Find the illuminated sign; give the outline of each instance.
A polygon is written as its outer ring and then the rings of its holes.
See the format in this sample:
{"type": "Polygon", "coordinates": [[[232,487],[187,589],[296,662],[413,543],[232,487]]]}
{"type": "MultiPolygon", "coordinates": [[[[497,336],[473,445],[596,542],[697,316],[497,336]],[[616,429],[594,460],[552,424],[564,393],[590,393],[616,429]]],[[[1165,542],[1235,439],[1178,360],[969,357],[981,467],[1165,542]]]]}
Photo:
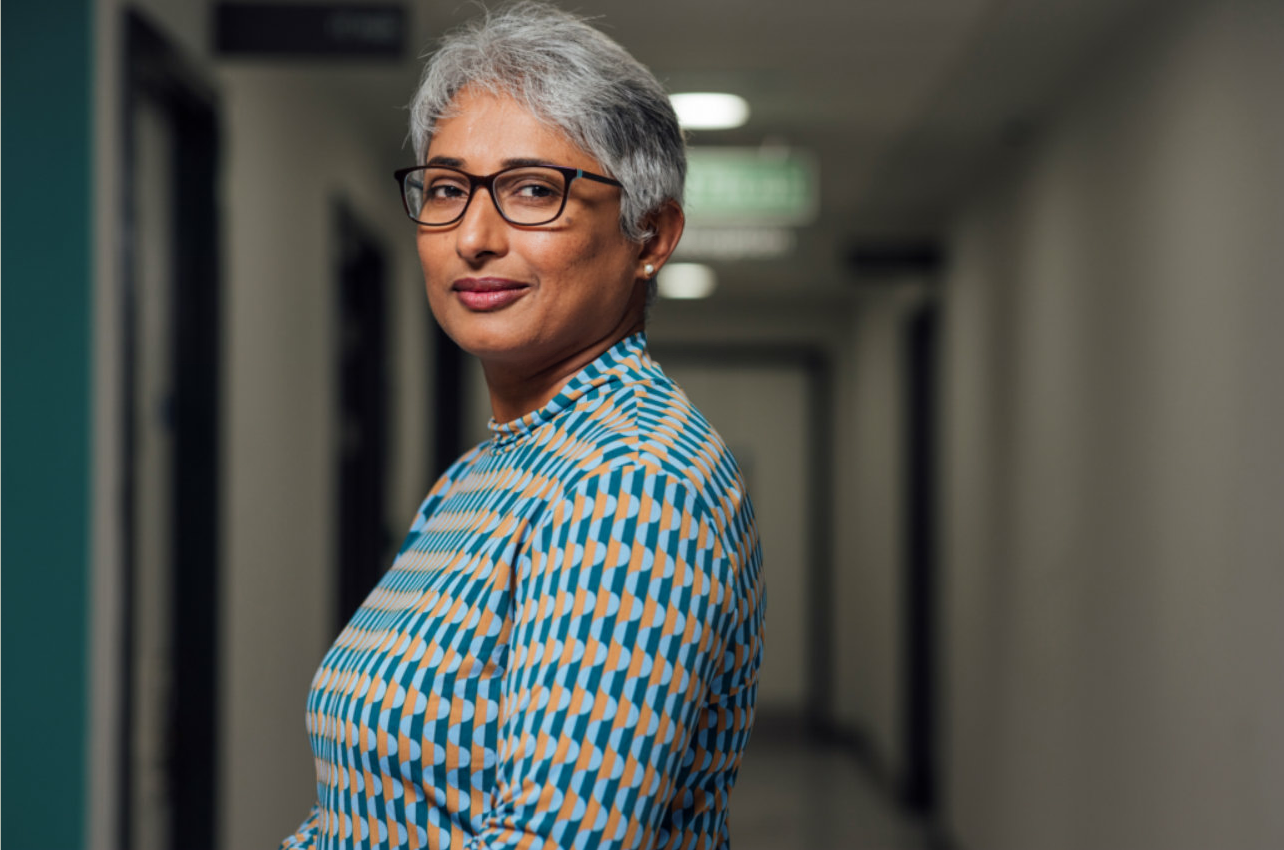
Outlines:
{"type": "Polygon", "coordinates": [[[718,225],[801,225],[815,220],[818,206],[818,170],[813,156],[797,150],[763,148],[694,147],[688,150],[688,173],[686,187],[686,211],[689,222],[695,226],[718,225]]]}

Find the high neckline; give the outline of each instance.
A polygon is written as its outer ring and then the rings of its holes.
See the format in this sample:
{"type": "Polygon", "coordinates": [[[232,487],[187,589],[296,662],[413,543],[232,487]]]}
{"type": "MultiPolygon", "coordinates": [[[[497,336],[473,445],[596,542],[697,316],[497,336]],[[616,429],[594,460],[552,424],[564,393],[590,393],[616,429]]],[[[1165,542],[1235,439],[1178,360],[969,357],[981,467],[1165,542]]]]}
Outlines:
{"type": "Polygon", "coordinates": [[[647,350],[647,339],[644,330],[620,340],[572,376],[552,400],[540,408],[514,420],[501,423],[491,418],[487,425],[492,434],[491,448],[500,448],[518,441],[552,420],[590,391],[610,382],[626,382],[631,377],[640,377],[651,363],[647,350]]]}

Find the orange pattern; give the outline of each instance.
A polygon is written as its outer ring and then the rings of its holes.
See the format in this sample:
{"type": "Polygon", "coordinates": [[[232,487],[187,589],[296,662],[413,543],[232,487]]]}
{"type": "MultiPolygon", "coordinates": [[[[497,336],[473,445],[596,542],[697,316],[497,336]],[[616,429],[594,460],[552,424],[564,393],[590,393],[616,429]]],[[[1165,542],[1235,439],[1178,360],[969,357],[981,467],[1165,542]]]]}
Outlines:
{"type": "Polygon", "coordinates": [[[395,561],[323,659],[308,697],[307,723],[318,768],[318,801],[308,819],[281,846],[295,848],[726,848],[728,799],[752,725],[764,605],[759,547],[750,503],[735,461],[712,428],[648,355],[642,334],[622,341],[572,379],[549,405],[509,424],[491,424],[493,437],[459,459],[429,493],[395,561]]]}

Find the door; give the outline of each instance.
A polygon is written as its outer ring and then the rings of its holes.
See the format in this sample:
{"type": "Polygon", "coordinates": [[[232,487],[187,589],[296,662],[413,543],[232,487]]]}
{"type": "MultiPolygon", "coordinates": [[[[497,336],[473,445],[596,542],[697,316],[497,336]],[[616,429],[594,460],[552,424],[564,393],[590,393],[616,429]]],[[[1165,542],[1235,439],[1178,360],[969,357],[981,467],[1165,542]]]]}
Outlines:
{"type": "Polygon", "coordinates": [[[936,483],[936,368],[938,353],[938,321],[936,307],[929,302],[907,320],[903,333],[904,361],[906,365],[905,410],[906,435],[904,465],[905,486],[904,567],[904,656],[901,663],[903,688],[905,769],[901,791],[902,801],[912,810],[929,815],[936,805],[937,783],[937,744],[936,723],[938,658],[937,654],[936,483]]]}

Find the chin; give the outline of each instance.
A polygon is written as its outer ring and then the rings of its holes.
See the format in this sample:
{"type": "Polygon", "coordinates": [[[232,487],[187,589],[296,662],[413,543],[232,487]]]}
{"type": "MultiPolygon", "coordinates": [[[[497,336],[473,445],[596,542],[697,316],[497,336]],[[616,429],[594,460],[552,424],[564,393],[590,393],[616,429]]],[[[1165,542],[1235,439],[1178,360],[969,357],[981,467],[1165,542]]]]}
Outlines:
{"type": "Polygon", "coordinates": [[[464,351],[483,360],[498,361],[520,360],[531,355],[534,341],[529,334],[509,327],[503,327],[508,323],[488,321],[477,321],[475,317],[469,317],[466,321],[443,324],[444,331],[464,351]]]}

